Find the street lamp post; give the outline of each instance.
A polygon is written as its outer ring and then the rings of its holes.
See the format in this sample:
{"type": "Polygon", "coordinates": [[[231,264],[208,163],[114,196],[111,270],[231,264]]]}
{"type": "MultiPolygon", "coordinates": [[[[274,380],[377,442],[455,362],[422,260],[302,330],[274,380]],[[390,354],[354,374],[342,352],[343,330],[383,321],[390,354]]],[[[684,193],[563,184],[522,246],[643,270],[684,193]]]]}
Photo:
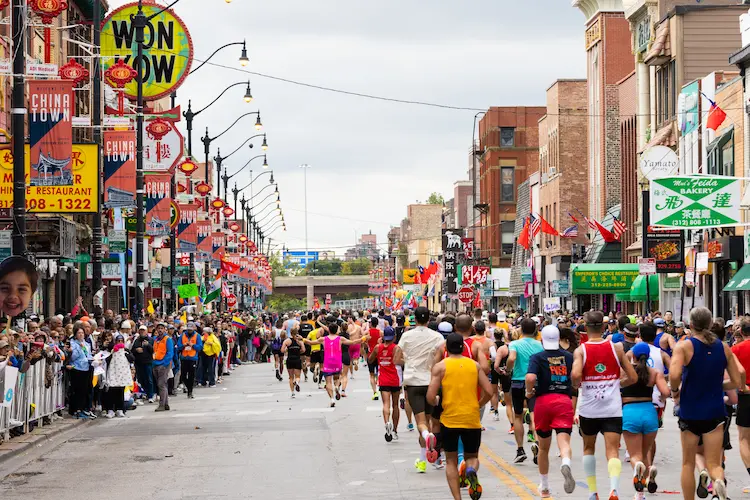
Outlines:
{"type": "MultiPolygon", "coordinates": [[[[308,215],[307,192],[307,170],[312,167],[306,163],[299,166],[303,169],[304,175],[304,206],[305,238],[305,259],[306,267],[309,263],[309,254],[308,231],[308,215]]],[[[308,277],[307,290],[307,309],[311,310],[313,306],[313,298],[311,281],[311,277],[308,277]]]]}
{"type": "MultiPolygon", "coordinates": [[[[233,178],[243,170],[254,160],[258,158],[263,157],[264,159],[263,168],[266,169],[268,168],[267,158],[265,154],[261,154],[263,155],[258,155],[252,158],[241,168],[233,174],[229,176],[226,172],[226,168],[224,174],[221,178],[224,184],[225,202],[227,202],[228,190],[228,184],[229,180],[233,178]]],[[[244,188],[237,190],[242,192],[244,188]]]]}

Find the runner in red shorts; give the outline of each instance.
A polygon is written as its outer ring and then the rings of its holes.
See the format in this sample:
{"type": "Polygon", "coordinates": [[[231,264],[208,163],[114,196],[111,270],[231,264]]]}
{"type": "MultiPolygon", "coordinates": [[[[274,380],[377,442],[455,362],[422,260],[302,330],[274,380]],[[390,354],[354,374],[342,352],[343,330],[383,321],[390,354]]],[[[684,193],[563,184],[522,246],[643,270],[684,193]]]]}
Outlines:
{"type": "Polygon", "coordinates": [[[550,498],[549,477],[549,454],[552,432],[556,432],[558,445],[562,459],[561,472],[564,477],[564,491],[569,494],[574,491],[575,485],[571,470],[571,451],[570,442],[574,416],[572,401],[572,389],[571,374],[574,358],[572,354],[559,347],[560,332],[556,326],[548,325],[543,328],[541,333],[544,350],[531,356],[525,381],[527,399],[535,398],[535,426],[539,442],[538,466],[540,475],[539,493],[542,498],[550,498]]]}

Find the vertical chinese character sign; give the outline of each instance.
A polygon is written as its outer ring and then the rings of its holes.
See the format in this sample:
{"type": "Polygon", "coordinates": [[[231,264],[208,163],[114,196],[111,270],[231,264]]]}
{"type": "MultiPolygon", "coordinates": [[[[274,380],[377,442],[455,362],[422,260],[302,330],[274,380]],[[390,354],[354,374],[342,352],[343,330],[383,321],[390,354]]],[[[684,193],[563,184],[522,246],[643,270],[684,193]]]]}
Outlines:
{"type": "Polygon", "coordinates": [[[171,228],[170,224],[171,212],[170,206],[171,202],[170,194],[171,182],[171,176],[168,174],[148,174],[145,178],[146,224],[146,234],[150,236],[165,236],[169,234],[171,228]]]}
{"type": "Polygon", "coordinates": [[[30,80],[29,85],[29,127],[30,159],[29,186],[70,186],[74,184],[72,160],[72,148],[73,82],[69,80],[30,80]]]}
{"type": "Polygon", "coordinates": [[[443,229],[442,234],[442,245],[444,264],[445,292],[449,294],[456,294],[458,291],[458,256],[463,252],[461,229],[443,229]]]}
{"type": "Polygon", "coordinates": [[[134,130],[122,131],[116,131],[108,130],[103,133],[104,177],[104,203],[106,208],[135,206],[136,176],[136,135],[134,130]]]}

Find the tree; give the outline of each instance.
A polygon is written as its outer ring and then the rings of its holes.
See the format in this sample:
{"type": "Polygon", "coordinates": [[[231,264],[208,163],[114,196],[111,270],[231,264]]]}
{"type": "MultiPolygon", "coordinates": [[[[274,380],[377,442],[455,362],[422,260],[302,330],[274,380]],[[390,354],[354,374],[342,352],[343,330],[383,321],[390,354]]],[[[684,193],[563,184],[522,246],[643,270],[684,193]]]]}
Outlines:
{"type": "Polygon", "coordinates": [[[436,192],[432,192],[428,198],[427,200],[427,204],[444,205],[445,201],[444,202],[444,197],[440,194],[436,192]]]}
{"type": "Polygon", "coordinates": [[[285,294],[272,294],[266,297],[266,303],[268,307],[272,312],[283,313],[298,310],[302,310],[306,309],[306,301],[303,299],[298,299],[293,296],[285,294]]]}
{"type": "Polygon", "coordinates": [[[346,261],[342,263],[341,274],[344,275],[367,275],[372,268],[372,262],[367,258],[358,258],[350,261],[346,261]]]}
{"type": "Polygon", "coordinates": [[[325,276],[341,275],[342,266],[342,262],[336,258],[331,260],[318,260],[308,263],[303,273],[304,275],[325,276]]]}
{"type": "Polygon", "coordinates": [[[271,266],[272,272],[272,280],[279,276],[289,276],[289,271],[285,268],[284,264],[280,261],[277,254],[272,254],[269,259],[269,262],[271,266]]]}

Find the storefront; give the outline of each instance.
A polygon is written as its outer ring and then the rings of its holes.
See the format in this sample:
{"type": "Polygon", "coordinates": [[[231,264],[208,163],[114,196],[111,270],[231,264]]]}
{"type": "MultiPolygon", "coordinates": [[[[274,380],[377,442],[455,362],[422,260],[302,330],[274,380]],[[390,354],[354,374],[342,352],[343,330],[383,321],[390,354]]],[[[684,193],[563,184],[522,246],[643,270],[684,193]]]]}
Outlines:
{"type": "MultiPolygon", "coordinates": [[[[623,310],[624,301],[618,301],[617,295],[621,293],[620,298],[630,298],[634,281],[640,276],[638,264],[609,263],[611,264],[572,264],[571,269],[571,281],[573,298],[573,308],[580,313],[587,311],[593,307],[599,308],[606,313],[612,311],[623,310]]],[[[654,286],[658,299],[658,284],[654,286]]],[[[643,285],[643,294],[645,297],[645,279],[643,285]]],[[[654,291],[650,291],[653,297],[654,291]]],[[[653,282],[649,280],[649,285],[653,282]]],[[[635,291],[639,292],[640,288],[635,291]]]]}
{"type": "MultiPolygon", "coordinates": [[[[750,263],[740,268],[735,275],[731,278],[723,289],[723,295],[731,298],[729,302],[738,305],[738,309],[743,309],[744,311],[737,314],[741,314],[748,310],[745,307],[747,297],[750,295],[750,263]]],[[[725,319],[729,319],[729,317],[725,317],[725,319]]]]}
{"type": "Polygon", "coordinates": [[[732,293],[726,289],[737,273],[744,260],[743,245],[743,240],[741,236],[722,236],[705,242],[704,248],[708,255],[708,259],[711,264],[710,275],[705,276],[707,292],[705,296],[711,297],[711,308],[714,315],[729,318],[744,314],[744,304],[739,298],[739,293],[732,293]]]}

